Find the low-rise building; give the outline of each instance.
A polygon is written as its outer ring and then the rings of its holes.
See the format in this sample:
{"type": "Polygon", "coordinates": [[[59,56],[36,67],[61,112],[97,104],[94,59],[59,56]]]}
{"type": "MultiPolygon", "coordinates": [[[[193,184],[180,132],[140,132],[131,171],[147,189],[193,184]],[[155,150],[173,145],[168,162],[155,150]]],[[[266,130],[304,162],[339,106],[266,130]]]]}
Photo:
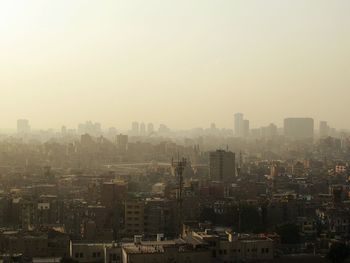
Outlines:
{"type": "Polygon", "coordinates": [[[111,243],[87,243],[71,242],[70,249],[70,257],[79,262],[80,263],[92,263],[96,262],[103,263],[122,263],[121,250],[121,246],[113,242],[111,243]]]}
{"type": "Polygon", "coordinates": [[[191,232],[185,239],[196,244],[206,244],[210,247],[212,259],[221,262],[230,262],[253,261],[259,261],[261,260],[266,261],[273,260],[274,256],[274,243],[272,239],[263,234],[259,235],[243,234],[232,233],[231,231],[223,229],[218,229],[213,231],[208,229],[201,232],[191,232]]]}
{"type": "Polygon", "coordinates": [[[141,241],[141,240],[130,243],[123,244],[122,253],[123,263],[142,263],[147,262],[168,263],[166,262],[180,263],[184,262],[189,263],[194,263],[198,262],[205,263],[210,263],[211,261],[210,250],[202,244],[192,245],[194,244],[189,243],[182,239],[174,239],[176,240],[156,241],[141,241]]]}

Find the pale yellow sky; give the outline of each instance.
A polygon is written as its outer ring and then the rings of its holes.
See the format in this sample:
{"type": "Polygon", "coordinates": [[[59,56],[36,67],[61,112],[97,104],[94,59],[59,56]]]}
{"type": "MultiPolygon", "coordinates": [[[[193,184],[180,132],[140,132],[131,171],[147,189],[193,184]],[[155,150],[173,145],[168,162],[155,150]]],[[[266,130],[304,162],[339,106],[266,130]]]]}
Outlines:
{"type": "Polygon", "coordinates": [[[184,128],[206,126],[215,121],[218,127],[233,128],[233,113],[243,111],[254,127],[274,122],[281,125],[284,117],[293,116],[309,116],[319,120],[328,120],[331,125],[340,128],[350,128],[349,108],[350,86],[350,0],[197,0],[110,0],[40,0],[0,0],[0,128],[13,128],[17,118],[28,118],[34,128],[59,127],[64,124],[71,127],[86,120],[100,121],[104,127],[128,128],[132,120],[167,124],[171,127],[184,128]]]}

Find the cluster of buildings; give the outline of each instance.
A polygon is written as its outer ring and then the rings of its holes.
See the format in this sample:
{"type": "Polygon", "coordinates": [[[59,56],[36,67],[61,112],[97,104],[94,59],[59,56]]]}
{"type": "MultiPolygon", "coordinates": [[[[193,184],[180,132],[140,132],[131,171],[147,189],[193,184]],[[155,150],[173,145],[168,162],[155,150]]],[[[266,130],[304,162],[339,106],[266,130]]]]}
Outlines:
{"type": "MultiPolygon", "coordinates": [[[[272,136],[267,139],[249,140],[237,137],[218,136],[217,129],[213,123],[206,136],[170,138],[151,136],[132,136],[111,131],[114,135],[110,138],[96,134],[100,129],[98,124],[87,122],[81,128],[86,132],[79,137],[67,135],[43,142],[22,140],[14,137],[2,137],[0,142],[0,259],[4,262],[55,262],[67,260],[84,263],[101,262],[224,262],[286,262],[296,255],[310,257],[321,263],[333,243],[347,243],[350,239],[350,136],[337,137],[323,136],[309,140],[309,136],[313,136],[313,119],[285,119],[285,136],[272,136]]],[[[238,115],[237,127],[247,127],[242,115],[238,115]]],[[[266,134],[276,134],[277,127],[270,125],[265,130],[266,134]]],[[[23,129],[30,124],[23,122],[23,129]]]]}
{"type": "MultiPolygon", "coordinates": [[[[250,124],[249,120],[244,119],[244,115],[241,113],[236,113],[234,116],[234,133],[235,137],[244,138],[273,138],[277,136],[283,136],[290,139],[297,140],[310,140],[314,139],[315,135],[315,124],[314,119],[310,118],[285,118],[283,124],[283,128],[279,129],[276,125],[272,123],[265,127],[257,128],[250,129],[250,124]]],[[[318,133],[318,137],[323,138],[330,136],[337,136],[337,131],[333,128],[330,127],[326,121],[320,121],[319,126],[318,133]]]]}
{"type": "MultiPolygon", "coordinates": [[[[210,128],[196,128],[189,130],[172,130],[164,124],[160,124],[157,130],[153,123],[147,123],[135,121],[131,123],[131,129],[122,132],[132,137],[147,139],[148,137],[165,136],[170,138],[183,137],[209,136],[242,138],[252,140],[264,138],[269,139],[279,137],[283,137],[295,140],[311,140],[315,138],[338,137],[343,135],[345,131],[339,131],[329,126],[326,121],[320,121],[318,129],[315,129],[315,119],[302,117],[292,118],[284,118],[283,125],[280,129],[274,122],[259,128],[251,128],[250,121],[244,118],[244,113],[234,113],[233,129],[218,129],[215,123],[211,123],[210,128]]],[[[119,133],[115,127],[111,127],[103,131],[101,124],[97,122],[87,121],[84,123],[79,124],[77,129],[68,129],[63,125],[60,133],[55,132],[51,129],[39,132],[41,136],[45,135],[58,137],[67,136],[79,136],[83,134],[88,134],[94,136],[104,136],[111,140],[119,133]]],[[[27,138],[39,133],[32,131],[31,127],[27,119],[19,119],[17,122],[17,133],[19,137],[27,138]]]]}

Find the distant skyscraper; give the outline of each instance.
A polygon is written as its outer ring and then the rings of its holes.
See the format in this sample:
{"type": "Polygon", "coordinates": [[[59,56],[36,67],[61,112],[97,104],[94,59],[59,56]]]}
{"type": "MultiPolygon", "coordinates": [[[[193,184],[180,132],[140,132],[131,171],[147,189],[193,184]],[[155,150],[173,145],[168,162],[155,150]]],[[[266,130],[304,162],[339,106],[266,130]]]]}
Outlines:
{"type": "Polygon", "coordinates": [[[143,123],[141,123],[140,126],[140,135],[144,136],[146,133],[146,125],[143,123]]]}
{"type": "Polygon", "coordinates": [[[233,182],[236,174],[235,155],[233,152],[221,150],[216,150],[218,151],[210,152],[209,156],[209,160],[210,176],[211,180],[215,181],[228,182],[226,183],[233,182]]]}
{"type": "Polygon", "coordinates": [[[88,134],[87,133],[82,135],[81,136],[81,146],[86,149],[87,148],[89,148],[93,146],[95,142],[94,141],[92,137],[88,134]]]}
{"type": "Polygon", "coordinates": [[[243,131],[242,133],[243,137],[247,137],[249,136],[250,128],[250,124],[249,120],[243,120],[243,131]]]}
{"type": "Polygon", "coordinates": [[[109,127],[107,134],[107,136],[109,139],[113,139],[112,140],[116,138],[117,133],[117,129],[114,127],[109,127]]]}
{"type": "Polygon", "coordinates": [[[154,132],[154,127],[153,123],[148,123],[147,128],[147,132],[150,134],[154,132]]]}
{"type": "Polygon", "coordinates": [[[235,136],[238,137],[242,137],[243,135],[243,114],[241,113],[236,113],[234,116],[234,128],[235,136]]]}
{"type": "Polygon", "coordinates": [[[120,134],[118,135],[117,136],[117,149],[122,152],[126,152],[127,151],[128,141],[128,136],[126,135],[120,134]]]}
{"type": "Polygon", "coordinates": [[[321,138],[324,137],[325,137],[329,136],[330,128],[328,125],[329,124],[325,121],[320,121],[319,130],[319,134],[321,138]]]}
{"type": "Polygon", "coordinates": [[[244,115],[241,113],[236,113],[234,116],[234,133],[236,137],[248,137],[250,132],[250,125],[249,120],[244,119],[244,115]]]}
{"type": "Polygon", "coordinates": [[[29,121],[26,119],[20,119],[18,120],[17,121],[17,132],[20,134],[25,134],[30,133],[31,129],[30,124],[29,126],[29,121]]]}
{"type": "Polygon", "coordinates": [[[291,138],[296,139],[309,139],[313,138],[314,134],[314,120],[311,118],[286,118],[284,121],[284,135],[291,138]]]}
{"type": "Polygon", "coordinates": [[[274,137],[278,135],[278,129],[276,125],[272,123],[268,126],[268,136],[270,137],[274,137]]]}
{"type": "Polygon", "coordinates": [[[159,129],[158,128],[159,133],[166,133],[170,132],[170,130],[166,125],[162,124],[160,124],[159,129]]]}
{"type": "Polygon", "coordinates": [[[101,124],[99,123],[94,123],[91,121],[85,121],[87,122],[78,125],[78,133],[81,134],[86,134],[86,133],[90,135],[97,136],[101,134],[102,132],[101,124]]]}
{"type": "Polygon", "coordinates": [[[265,127],[261,127],[260,131],[261,129],[260,136],[263,138],[270,138],[274,137],[278,135],[278,129],[276,125],[272,123],[271,124],[265,127]]]}
{"type": "Polygon", "coordinates": [[[139,135],[139,124],[138,122],[134,122],[132,123],[132,127],[131,129],[132,135],[139,135]]]}

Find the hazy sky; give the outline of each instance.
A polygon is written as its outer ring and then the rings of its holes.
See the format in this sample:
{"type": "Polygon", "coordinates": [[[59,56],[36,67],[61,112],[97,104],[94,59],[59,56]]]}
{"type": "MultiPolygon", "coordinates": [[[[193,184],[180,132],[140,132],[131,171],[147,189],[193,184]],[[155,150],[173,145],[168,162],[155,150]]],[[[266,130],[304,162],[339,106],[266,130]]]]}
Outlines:
{"type": "Polygon", "coordinates": [[[99,121],[106,127],[127,128],[133,120],[166,124],[170,127],[186,128],[207,126],[214,121],[218,127],[233,127],[233,113],[243,111],[253,127],[267,124],[272,121],[281,125],[283,117],[308,116],[328,121],[331,125],[340,128],[350,128],[350,0],[344,0],[122,0],[41,0],[0,0],[0,128],[13,128],[17,118],[29,118],[33,128],[59,127],[63,124],[75,128],[77,123],[87,120],[99,121]]]}

